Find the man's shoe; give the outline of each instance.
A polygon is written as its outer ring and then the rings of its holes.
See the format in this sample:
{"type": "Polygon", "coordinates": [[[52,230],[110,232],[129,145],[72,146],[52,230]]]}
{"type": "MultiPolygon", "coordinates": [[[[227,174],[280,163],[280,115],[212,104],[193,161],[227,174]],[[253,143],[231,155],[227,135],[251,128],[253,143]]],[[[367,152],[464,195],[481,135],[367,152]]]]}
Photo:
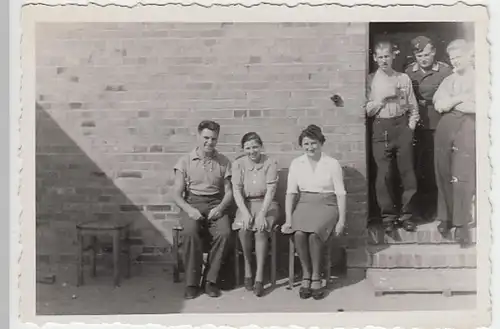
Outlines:
{"type": "Polygon", "coordinates": [[[455,239],[459,244],[461,248],[467,248],[471,246],[471,241],[469,233],[468,227],[464,226],[461,226],[456,228],[455,233],[455,239]]]}
{"type": "Polygon", "coordinates": [[[215,284],[211,282],[207,282],[205,286],[205,291],[207,295],[214,298],[219,297],[221,294],[221,292],[219,288],[215,284]]]}
{"type": "Polygon", "coordinates": [[[196,286],[190,286],[186,287],[184,296],[186,300],[187,299],[192,299],[196,298],[199,294],[199,288],[196,286]]]}
{"type": "Polygon", "coordinates": [[[410,232],[414,232],[417,228],[417,226],[413,220],[413,216],[409,214],[405,214],[399,219],[401,227],[406,231],[410,232]]]}
{"type": "Polygon", "coordinates": [[[396,228],[395,221],[393,220],[389,220],[391,221],[384,221],[383,224],[383,228],[385,233],[389,234],[393,232],[396,228]]]}
{"type": "Polygon", "coordinates": [[[412,232],[416,231],[417,227],[417,226],[413,221],[409,220],[404,220],[406,221],[402,221],[401,224],[404,230],[408,232],[412,232]]]}
{"type": "Polygon", "coordinates": [[[444,238],[448,238],[452,227],[448,221],[441,221],[437,226],[438,231],[444,238]]]}

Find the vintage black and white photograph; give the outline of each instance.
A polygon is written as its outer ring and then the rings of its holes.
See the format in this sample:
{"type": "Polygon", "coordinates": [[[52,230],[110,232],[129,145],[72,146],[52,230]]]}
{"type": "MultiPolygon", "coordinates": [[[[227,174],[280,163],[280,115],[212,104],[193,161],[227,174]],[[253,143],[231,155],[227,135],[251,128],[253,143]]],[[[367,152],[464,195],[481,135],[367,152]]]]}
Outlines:
{"type": "Polygon", "coordinates": [[[478,205],[487,201],[487,179],[478,183],[480,168],[489,164],[477,154],[487,154],[487,108],[476,107],[480,77],[488,75],[480,61],[478,45],[485,46],[475,19],[408,20],[411,14],[401,20],[329,21],[320,20],[252,22],[227,19],[218,21],[148,21],[147,17],[130,21],[114,21],[112,17],[91,21],[40,20],[32,24],[33,113],[28,116],[33,128],[33,153],[24,156],[33,160],[33,218],[27,219],[34,231],[33,271],[35,315],[127,315],[213,313],[338,313],[390,311],[475,311],[478,307],[478,272],[479,226],[490,225],[487,209],[479,216],[478,205]]]}

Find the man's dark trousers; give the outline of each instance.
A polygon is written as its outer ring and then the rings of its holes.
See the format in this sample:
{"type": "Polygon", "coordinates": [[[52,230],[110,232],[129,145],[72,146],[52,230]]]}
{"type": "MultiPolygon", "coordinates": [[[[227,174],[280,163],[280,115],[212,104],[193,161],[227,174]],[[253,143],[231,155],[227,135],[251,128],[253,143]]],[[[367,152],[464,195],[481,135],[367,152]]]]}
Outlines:
{"type": "Polygon", "coordinates": [[[375,118],[373,122],[372,137],[372,147],[374,159],[377,166],[376,189],[377,202],[381,211],[381,215],[384,222],[391,222],[400,215],[405,214],[412,214],[411,204],[412,199],[416,192],[416,181],[413,164],[413,132],[408,126],[408,117],[405,115],[395,118],[375,118]],[[395,174],[393,166],[394,159],[396,161],[403,190],[401,201],[402,201],[401,207],[396,201],[394,178],[395,174]]]}
{"type": "Polygon", "coordinates": [[[209,212],[221,202],[223,196],[199,196],[191,194],[186,197],[187,203],[200,211],[204,218],[200,220],[194,220],[183,214],[181,221],[183,229],[181,235],[183,242],[183,259],[185,268],[186,280],[186,286],[199,286],[202,277],[203,253],[206,242],[210,245],[210,249],[208,257],[208,268],[206,272],[206,281],[213,283],[217,283],[222,262],[227,252],[231,232],[229,218],[226,212],[222,217],[211,220],[207,219],[209,212]]]}

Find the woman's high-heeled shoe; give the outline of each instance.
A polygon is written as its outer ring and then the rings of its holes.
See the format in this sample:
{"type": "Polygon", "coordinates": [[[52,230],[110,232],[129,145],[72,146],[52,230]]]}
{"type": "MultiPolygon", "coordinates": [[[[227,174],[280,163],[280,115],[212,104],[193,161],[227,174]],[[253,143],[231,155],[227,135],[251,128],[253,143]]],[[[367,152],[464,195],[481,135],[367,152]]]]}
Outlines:
{"type": "Polygon", "coordinates": [[[312,280],[312,282],[319,282],[320,287],[318,288],[311,288],[311,294],[313,298],[313,299],[318,300],[323,299],[325,296],[325,291],[321,285],[321,280],[312,280]]]}
{"type": "Polygon", "coordinates": [[[260,281],[256,281],[254,287],[254,293],[257,297],[261,297],[264,293],[264,286],[262,282],[260,281]]]}
{"type": "MultiPolygon", "coordinates": [[[[299,297],[302,299],[307,299],[311,297],[312,295],[312,291],[310,287],[306,287],[302,286],[299,290],[299,297]]],[[[303,281],[311,281],[311,279],[303,279],[303,281]]]]}
{"type": "Polygon", "coordinates": [[[244,282],[244,286],[247,291],[252,291],[253,289],[253,279],[250,277],[251,278],[245,277],[244,282]]]}

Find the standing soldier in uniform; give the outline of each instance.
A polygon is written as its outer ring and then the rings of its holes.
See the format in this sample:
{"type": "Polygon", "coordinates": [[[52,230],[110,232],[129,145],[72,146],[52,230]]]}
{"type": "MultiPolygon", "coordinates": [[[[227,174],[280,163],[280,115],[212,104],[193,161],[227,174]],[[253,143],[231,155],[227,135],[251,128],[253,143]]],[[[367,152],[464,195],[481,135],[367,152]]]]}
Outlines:
{"type": "Polygon", "coordinates": [[[447,50],[453,69],[453,74],[444,79],[435,94],[433,99],[436,110],[443,115],[436,129],[435,140],[435,158],[436,178],[438,189],[438,218],[441,222],[437,228],[443,235],[447,235],[451,228],[456,227],[456,240],[464,247],[470,243],[468,226],[473,220],[471,209],[476,189],[475,125],[475,73],[473,59],[473,52],[470,45],[464,39],[457,39],[448,45],[447,50]]]}
{"type": "Polygon", "coordinates": [[[435,93],[441,82],[452,73],[452,69],[448,64],[435,60],[436,48],[430,39],[424,36],[419,36],[411,40],[412,49],[415,57],[415,62],[409,65],[405,71],[412,81],[416,98],[418,102],[420,111],[420,121],[417,125],[415,132],[416,145],[415,146],[415,162],[417,181],[417,191],[416,198],[417,204],[421,207],[425,206],[428,209],[422,209],[421,215],[428,218],[434,217],[436,209],[437,190],[434,166],[434,133],[441,116],[435,109],[432,100],[435,93]]]}
{"type": "Polygon", "coordinates": [[[395,56],[392,42],[383,41],[376,44],[374,50],[374,60],[378,66],[377,71],[369,75],[367,81],[367,102],[365,106],[367,116],[374,117],[372,131],[372,147],[374,159],[377,167],[376,188],[376,196],[385,230],[389,232],[401,224],[406,231],[414,231],[416,227],[412,219],[412,200],[417,188],[413,164],[413,132],[419,119],[418,105],[414,93],[411,80],[405,73],[395,71],[392,66],[395,56]],[[394,161],[396,161],[399,174],[403,186],[402,205],[397,204],[395,180],[394,161]]]}

